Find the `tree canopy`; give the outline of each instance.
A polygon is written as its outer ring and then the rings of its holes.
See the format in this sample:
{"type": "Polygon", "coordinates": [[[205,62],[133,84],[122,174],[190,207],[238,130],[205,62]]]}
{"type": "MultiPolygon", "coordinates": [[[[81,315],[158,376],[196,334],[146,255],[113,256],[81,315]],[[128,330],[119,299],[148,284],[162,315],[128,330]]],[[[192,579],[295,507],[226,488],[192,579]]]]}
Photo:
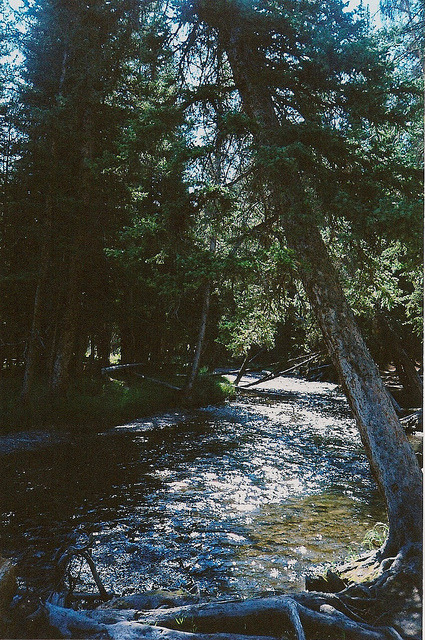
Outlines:
{"type": "Polygon", "coordinates": [[[382,10],[395,23],[381,32],[373,31],[363,8],[351,13],[340,0],[238,0],[167,2],[159,0],[66,1],[40,0],[26,4],[15,22],[10,17],[1,25],[7,37],[1,55],[1,107],[2,201],[0,258],[2,262],[2,371],[22,380],[21,401],[29,404],[41,379],[53,402],[66,396],[74,379],[86,374],[95,375],[114,358],[124,364],[140,362],[149,370],[172,368],[188,377],[184,388],[188,395],[202,363],[212,368],[232,357],[243,358],[256,349],[284,361],[315,348],[327,349],[355,414],[376,478],[387,498],[391,529],[389,549],[397,551],[410,537],[417,538],[419,524],[411,508],[420,490],[414,460],[406,448],[382,450],[379,439],[398,440],[400,426],[358,328],[359,323],[378,364],[395,363],[407,386],[418,389],[415,362],[420,353],[422,248],[421,168],[418,147],[422,83],[416,72],[421,11],[415,3],[383,3],[382,10]],[[406,467],[404,484],[392,481],[388,455],[406,467]],[[400,338],[384,346],[389,331],[400,338]],[[411,501],[404,500],[409,481],[411,501]],[[18,80],[10,81],[12,67],[18,80]]]}

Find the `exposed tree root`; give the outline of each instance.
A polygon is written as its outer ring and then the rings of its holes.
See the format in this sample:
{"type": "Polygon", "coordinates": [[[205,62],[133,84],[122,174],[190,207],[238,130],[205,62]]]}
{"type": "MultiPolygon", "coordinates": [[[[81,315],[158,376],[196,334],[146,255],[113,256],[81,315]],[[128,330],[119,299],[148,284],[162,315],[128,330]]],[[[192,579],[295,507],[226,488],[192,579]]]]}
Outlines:
{"type": "MultiPolygon", "coordinates": [[[[194,632],[188,632],[148,625],[129,619],[135,615],[135,611],[120,612],[108,611],[102,611],[100,615],[93,615],[100,612],[78,612],[48,604],[44,608],[44,612],[52,629],[60,633],[63,638],[102,638],[114,640],[137,640],[141,639],[154,640],[252,640],[252,636],[237,634],[218,633],[213,635],[194,632]]],[[[276,640],[271,636],[258,636],[258,640],[276,640]]]]}
{"type": "Polygon", "coordinates": [[[242,630],[249,635],[259,636],[265,628],[275,637],[281,637],[286,633],[295,632],[297,640],[314,637],[314,632],[320,632],[330,637],[344,637],[354,640],[383,640],[387,638],[396,638],[400,640],[400,635],[391,628],[381,626],[377,627],[360,620],[359,615],[353,614],[351,618],[339,609],[348,610],[347,606],[337,597],[332,594],[308,593],[295,593],[290,596],[283,596],[238,602],[212,603],[205,605],[197,605],[161,611],[143,612],[138,616],[144,623],[176,629],[176,620],[187,620],[203,633],[216,633],[220,631],[232,633],[242,630]]]}
{"type": "Polygon", "coordinates": [[[343,575],[366,570],[375,576],[372,581],[361,584],[352,583],[338,593],[305,592],[241,601],[220,601],[146,610],[114,608],[124,606],[124,597],[91,611],[76,611],[58,606],[49,602],[41,606],[36,615],[56,633],[66,638],[101,638],[117,640],[159,639],[168,640],[250,640],[254,637],[261,640],[277,638],[305,640],[420,640],[420,580],[421,554],[419,545],[408,545],[394,558],[382,560],[376,555],[364,558],[343,569],[343,575]]]}
{"type": "Polygon", "coordinates": [[[164,638],[168,640],[243,640],[254,637],[259,638],[294,637],[298,640],[317,637],[319,631],[325,637],[345,638],[353,640],[402,640],[401,636],[391,627],[375,626],[355,620],[329,604],[321,604],[326,598],[326,594],[309,594],[305,599],[303,594],[294,594],[291,598],[287,596],[237,602],[210,603],[203,605],[192,605],[164,610],[139,612],[132,610],[123,611],[103,610],[77,612],[47,603],[44,607],[44,612],[51,627],[65,638],[92,637],[112,638],[116,640],[147,638],[164,638]],[[310,605],[314,603],[318,611],[302,604],[299,600],[306,600],[310,605]],[[265,629],[270,635],[264,635],[265,629]]]}

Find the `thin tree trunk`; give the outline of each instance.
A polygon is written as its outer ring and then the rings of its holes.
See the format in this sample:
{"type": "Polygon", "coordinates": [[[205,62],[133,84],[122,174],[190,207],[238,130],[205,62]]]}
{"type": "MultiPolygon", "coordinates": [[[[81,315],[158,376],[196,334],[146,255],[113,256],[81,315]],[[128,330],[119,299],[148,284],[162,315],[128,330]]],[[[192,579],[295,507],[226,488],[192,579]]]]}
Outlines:
{"type": "Polygon", "coordinates": [[[59,337],[60,312],[62,307],[62,293],[57,286],[56,291],[56,298],[54,307],[52,310],[52,329],[50,338],[49,351],[47,359],[46,370],[49,380],[51,381],[59,337]]]}
{"type": "Polygon", "coordinates": [[[120,342],[120,363],[130,363],[136,361],[135,336],[134,317],[134,294],[133,287],[130,287],[127,291],[127,295],[122,306],[126,309],[126,312],[119,324],[120,342]]]}
{"type": "MultiPolygon", "coordinates": [[[[199,373],[202,351],[204,343],[209,311],[212,286],[211,280],[205,286],[201,316],[196,347],[190,373],[184,389],[185,396],[190,397],[192,392],[194,383],[199,373]]],[[[212,237],[210,243],[210,252],[214,254],[216,246],[216,238],[212,237]]]]}
{"type": "MultiPolygon", "coordinates": [[[[184,391],[186,397],[190,397],[194,384],[199,372],[201,359],[201,356],[204,343],[208,317],[210,302],[212,283],[208,282],[205,287],[202,306],[201,317],[197,341],[190,374],[186,383],[184,391]]],[[[210,248],[212,252],[215,250],[215,239],[212,239],[210,248]]]]}
{"type": "Polygon", "coordinates": [[[236,377],[234,381],[234,386],[238,386],[238,385],[244,374],[247,368],[248,364],[250,360],[249,359],[251,348],[249,348],[248,352],[247,352],[243,361],[236,377]]]}
{"type": "Polygon", "coordinates": [[[111,345],[112,333],[110,327],[105,323],[97,336],[97,355],[99,368],[109,367],[110,363],[110,357],[111,345]]]}
{"type": "Polygon", "coordinates": [[[75,343],[75,347],[70,367],[71,375],[76,378],[81,377],[82,373],[83,374],[85,362],[85,357],[87,350],[89,339],[87,334],[83,327],[80,326],[79,330],[77,332],[75,343]]]}
{"type": "MultiPolygon", "coordinates": [[[[184,389],[184,393],[186,397],[190,397],[194,384],[199,372],[202,352],[204,344],[206,330],[210,304],[212,285],[210,280],[205,286],[199,331],[194,356],[190,373],[184,389]]],[[[214,253],[216,245],[216,238],[212,238],[210,242],[210,249],[211,253],[214,253]]]]}
{"type": "MultiPolygon", "coordinates": [[[[300,214],[299,203],[305,201],[300,176],[282,176],[282,184],[273,186],[275,208],[281,215],[288,245],[298,258],[298,270],[313,311],[321,328],[332,360],[338,372],[354,414],[373,473],[386,501],[389,523],[389,535],[383,555],[395,554],[405,543],[422,540],[422,480],[418,464],[386,392],[378,371],[366,347],[346,299],[320,233],[311,216],[300,214]],[[284,194],[290,190],[292,201],[284,194]]],[[[236,85],[241,96],[245,112],[256,124],[256,142],[260,145],[272,145],[280,131],[280,124],[275,112],[270,92],[264,80],[267,76],[264,59],[261,53],[252,46],[252,40],[248,37],[251,23],[244,24],[242,3],[228,1],[229,12],[217,11],[205,0],[199,0],[198,10],[201,17],[218,29],[221,42],[227,53],[236,85]]]]}

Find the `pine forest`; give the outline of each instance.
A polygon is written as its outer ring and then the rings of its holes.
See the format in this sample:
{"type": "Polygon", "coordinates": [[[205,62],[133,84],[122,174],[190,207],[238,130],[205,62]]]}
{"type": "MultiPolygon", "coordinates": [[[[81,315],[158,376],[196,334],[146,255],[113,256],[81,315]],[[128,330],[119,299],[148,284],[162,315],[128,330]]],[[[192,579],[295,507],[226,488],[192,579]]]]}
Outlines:
{"type": "Polygon", "coordinates": [[[0,638],[76,638],[194,640],[421,640],[422,548],[423,141],[424,7],[421,0],[385,0],[355,3],[341,0],[0,0],[0,457],[1,461],[0,596],[0,638]]]}

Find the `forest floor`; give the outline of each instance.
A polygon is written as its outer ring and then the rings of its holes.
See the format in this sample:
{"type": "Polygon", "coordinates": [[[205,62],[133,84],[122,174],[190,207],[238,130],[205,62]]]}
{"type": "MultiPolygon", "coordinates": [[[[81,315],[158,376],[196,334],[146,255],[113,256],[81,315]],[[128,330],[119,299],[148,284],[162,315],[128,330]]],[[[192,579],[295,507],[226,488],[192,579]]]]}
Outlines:
{"type": "MultiPolygon", "coordinates": [[[[2,409],[0,416],[0,447],[16,446],[18,440],[24,445],[52,438],[51,430],[82,430],[90,428],[99,430],[128,422],[128,421],[177,408],[197,407],[222,402],[234,394],[233,386],[226,379],[216,375],[203,374],[199,376],[190,400],[185,399],[182,393],[157,383],[150,379],[141,379],[131,376],[121,379],[101,377],[84,377],[75,381],[64,398],[51,399],[47,385],[41,381],[33,396],[24,404],[20,397],[21,380],[14,378],[3,382],[0,391],[0,405],[2,409]],[[25,432],[17,439],[13,434],[18,432],[25,432]],[[9,433],[16,444],[10,443],[9,433]]],[[[182,385],[182,377],[178,383],[182,385]]]]}

